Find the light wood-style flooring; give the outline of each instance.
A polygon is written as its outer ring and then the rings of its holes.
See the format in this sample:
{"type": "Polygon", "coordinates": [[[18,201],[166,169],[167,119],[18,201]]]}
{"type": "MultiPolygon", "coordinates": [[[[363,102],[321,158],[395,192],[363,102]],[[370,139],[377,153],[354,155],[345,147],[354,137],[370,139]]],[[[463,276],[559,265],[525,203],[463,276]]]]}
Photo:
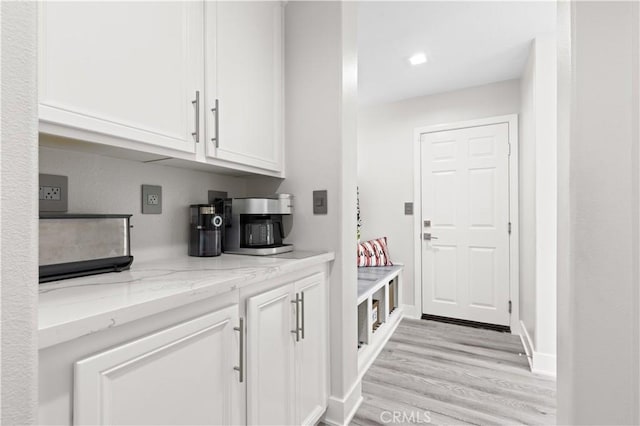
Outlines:
{"type": "Polygon", "coordinates": [[[397,424],[413,425],[424,424],[458,425],[463,424],[488,425],[509,425],[520,424],[555,425],[556,401],[555,380],[531,374],[519,336],[509,334],[431,321],[404,319],[364,377],[362,390],[364,401],[352,421],[354,425],[397,424]],[[393,420],[394,412],[399,412],[393,420]]]}

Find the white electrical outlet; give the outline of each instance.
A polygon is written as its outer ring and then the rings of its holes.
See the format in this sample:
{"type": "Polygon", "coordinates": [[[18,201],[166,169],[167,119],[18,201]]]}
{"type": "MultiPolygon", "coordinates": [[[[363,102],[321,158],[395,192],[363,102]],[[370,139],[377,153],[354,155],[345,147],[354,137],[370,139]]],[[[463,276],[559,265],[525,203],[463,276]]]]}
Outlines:
{"type": "Polygon", "coordinates": [[[157,185],[148,185],[144,184],[146,185],[142,185],[142,195],[141,199],[142,203],[142,214],[162,214],[162,187],[157,185]]]}

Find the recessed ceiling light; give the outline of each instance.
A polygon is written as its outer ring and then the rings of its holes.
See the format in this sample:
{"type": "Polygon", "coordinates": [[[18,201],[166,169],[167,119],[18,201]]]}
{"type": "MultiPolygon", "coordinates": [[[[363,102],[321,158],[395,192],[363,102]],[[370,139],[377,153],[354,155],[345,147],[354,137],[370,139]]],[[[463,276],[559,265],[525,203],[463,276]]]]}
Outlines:
{"type": "Polygon", "coordinates": [[[409,61],[411,65],[419,65],[427,62],[427,58],[425,54],[421,52],[415,54],[409,58],[409,61]]]}

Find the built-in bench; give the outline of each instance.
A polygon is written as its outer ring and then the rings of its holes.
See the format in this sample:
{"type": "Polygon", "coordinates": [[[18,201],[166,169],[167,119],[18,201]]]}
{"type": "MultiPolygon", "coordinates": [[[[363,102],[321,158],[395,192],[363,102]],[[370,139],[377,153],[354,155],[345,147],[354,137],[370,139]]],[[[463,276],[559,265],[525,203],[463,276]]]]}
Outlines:
{"type": "Polygon", "coordinates": [[[359,376],[362,377],[373,362],[397,327],[402,317],[402,309],[400,305],[402,281],[402,272],[405,265],[397,264],[393,266],[373,267],[358,267],[358,295],[357,299],[358,319],[358,366],[359,376]]]}

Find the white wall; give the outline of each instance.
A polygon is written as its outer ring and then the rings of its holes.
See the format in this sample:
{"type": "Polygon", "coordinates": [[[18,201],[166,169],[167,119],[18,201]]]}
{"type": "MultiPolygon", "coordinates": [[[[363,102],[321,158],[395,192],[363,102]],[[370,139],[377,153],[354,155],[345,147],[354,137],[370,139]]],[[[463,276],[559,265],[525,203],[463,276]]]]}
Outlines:
{"type": "Polygon", "coordinates": [[[189,221],[189,205],[208,202],[208,190],[216,190],[227,191],[231,197],[245,195],[246,185],[245,179],[161,165],[113,158],[95,154],[41,147],[40,152],[40,173],[65,175],[69,177],[69,200],[68,211],[72,213],[98,213],[133,214],[131,222],[134,227],[131,231],[131,241],[134,263],[161,258],[187,255],[188,249],[189,221]],[[141,184],[161,185],[163,202],[162,214],[141,214],[141,184]]]}
{"type": "MultiPolygon", "coordinates": [[[[535,133],[536,129],[535,120],[535,85],[536,65],[535,44],[533,44],[521,79],[521,103],[519,121],[519,192],[520,238],[519,246],[520,264],[519,272],[520,288],[519,296],[520,310],[520,319],[526,331],[532,340],[535,340],[536,332],[536,156],[535,133]]],[[[530,352],[534,348],[528,348],[530,352]]]]}
{"type": "Polygon", "coordinates": [[[573,335],[571,331],[573,298],[570,287],[570,260],[571,256],[570,243],[570,194],[569,173],[570,151],[569,147],[570,133],[571,107],[571,2],[557,2],[557,66],[558,70],[557,83],[557,166],[558,170],[557,181],[558,202],[557,231],[557,408],[557,424],[561,425],[571,423],[569,417],[573,410],[571,390],[573,386],[573,380],[571,372],[571,360],[573,356],[573,335]]]}
{"type": "Polygon", "coordinates": [[[562,145],[569,144],[569,244],[558,257],[563,258],[568,255],[569,273],[561,275],[560,309],[568,312],[568,321],[560,324],[560,340],[567,339],[570,350],[559,352],[561,372],[558,387],[558,418],[569,424],[639,424],[639,384],[638,312],[640,304],[638,290],[639,200],[638,103],[639,99],[638,40],[639,12],[637,2],[576,2],[571,3],[571,101],[570,138],[561,140],[562,145]]]}
{"type": "Polygon", "coordinates": [[[557,210],[557,117],[557,67],[556,62],[557,46],[555,36],[543,36],[532,42],[527,63],[521,81],[520,150],[520,319],[528,337],[526,342],[532,359],[533,371],[553,375],[556,371],[556,276],[557,210]]]}
{"type": "Polygon", "coordinates": [[[2,2],[0,7],[2,40],[1,71],[1,131],[0,190],[1,196],[0,231],[1,256],[0,299],[1,365],[0,371],[1,383],[1,413],[0,422],[7,425],[34,424],[37,420],[37,340],[38,234],[37,173],[38,151],[37,131],[36,42],[37,5],[33,2],[2,2]]]}
{"type": "MultiPolygon", "coordinates": [[[[286,138],[287,142],[286,163],[287,177],[278,188],[279,192],[291,193],[295,196],[293,222],[293,229],[287,240],[301,249],[330,250],[336,253],[330,276],[330,354],[331,371],[330,400],[325,422],[332,424],[346,424],[361,400],[357,371],[356,265],[354,256],[356,240],[355,212],[356,176],[356,130],[355,126],[357,75],[356,24],[356,3],[321,2],[289,2],[286,7],[286,138]],[[312,190],[328,189],[328,215],[312,215],[312,190]]],[[[259,185],[250,184],[250,191],[254,192],[259,185]]]]}
{"type": "Polygon", "coordinates": [[[556,299],[557,239],[557,78],[557,44],[555,36],[537,38],[535,42],[536,62],[535,100],[536,116],[535,144],[536,150],[536,299],[536,327],[535,350],[533,363],[534,371],[556,374],[555,360],[556,356],[556,299]]]}
{"type": "Polygon", "coordinates": [[[418,127],[518,113],[520,106],[520,85],[517,79],[452,92],[410,99],[392,103],[363,107],[359,110],[358,127],[358,183],[360,190],[360,202],[362,225],[362,240],[388,236],[391,259],[405,264],[403,304],[415,305],[419,315],[421,301],[414,300],[414,238],[418,238],[413,229],[413,217],[404,215],[404,203],[409,201],[420,202],[413,199],[414,172],[413,163],[414,128],[418,127]]]}

